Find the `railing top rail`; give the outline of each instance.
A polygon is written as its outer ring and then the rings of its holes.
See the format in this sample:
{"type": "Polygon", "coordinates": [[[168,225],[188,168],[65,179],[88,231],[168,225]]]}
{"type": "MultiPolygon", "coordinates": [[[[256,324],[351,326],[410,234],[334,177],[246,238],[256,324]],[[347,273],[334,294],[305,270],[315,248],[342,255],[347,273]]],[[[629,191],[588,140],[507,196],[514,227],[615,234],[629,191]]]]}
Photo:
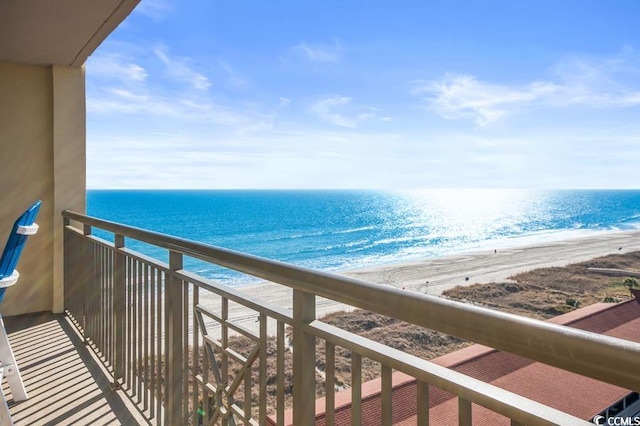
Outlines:
{"type": "Polygon", "coordinates": [[[302,291],[314,294],[359,308],[365,309],[521,356],[632,390],[640,392],[640,343],[633,342],[546,322],[414,292],[409,292],[327,272],[313,270],[163,234],[92,217],[66,210],[62,214],[68,219],[161,247],[302,291]]]}

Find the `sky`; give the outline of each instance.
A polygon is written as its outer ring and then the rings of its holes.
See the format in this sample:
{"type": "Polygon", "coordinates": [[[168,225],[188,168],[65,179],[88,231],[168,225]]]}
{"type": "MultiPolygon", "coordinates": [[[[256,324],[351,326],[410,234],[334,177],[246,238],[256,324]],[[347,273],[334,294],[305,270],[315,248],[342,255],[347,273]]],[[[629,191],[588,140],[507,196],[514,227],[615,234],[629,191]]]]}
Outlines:
{"type": "Polygon", "coordinates": [[[640,188],[640,0],[437,1],[433,0],[306,1],[190,0],[144,0],[86,62],[87,125],[87,185],[89,189],[109,188],[234,189],[257,188],[360,188],[383,189],[434,188],[640,188]]]}

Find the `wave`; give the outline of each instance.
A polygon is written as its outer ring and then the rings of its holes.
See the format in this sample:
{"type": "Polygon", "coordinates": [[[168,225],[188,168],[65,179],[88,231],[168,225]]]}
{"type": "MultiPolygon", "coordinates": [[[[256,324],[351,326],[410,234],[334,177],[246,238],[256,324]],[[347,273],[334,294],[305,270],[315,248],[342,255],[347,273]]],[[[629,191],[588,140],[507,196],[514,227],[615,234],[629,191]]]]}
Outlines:
{"type": "Polygon", "coordinates": [[[640,222],[640,213],[634,215],[620,219],[619,222],[623,223],[626,222],[640,222]]]}
{"type": "Polygon", "coordinates": [[[365,226],[347,229],[338,230],[333,232],[332,234],[337,235],[353,233],[359,232],[368,231],[376,229],[376,227],[371,225],[369,226],[365,226]]]}
{"type": "Polygon", "coordinates": [[[309,232],[300,232],[289,234],[282,233],[282,231],[278,231],[273,237],[268,237],[263,234],[258,233],[252,234],[244,234],[238,237],[249,239],[251,237],[260,238],[264,241],[269,242],[273,242],[289,240],[294,240],[327,236],[349,234],[370,231],[376,229],[376,227],[371,225],[369,226],[364,226],[352,228],[317,230],[309,232]]]}

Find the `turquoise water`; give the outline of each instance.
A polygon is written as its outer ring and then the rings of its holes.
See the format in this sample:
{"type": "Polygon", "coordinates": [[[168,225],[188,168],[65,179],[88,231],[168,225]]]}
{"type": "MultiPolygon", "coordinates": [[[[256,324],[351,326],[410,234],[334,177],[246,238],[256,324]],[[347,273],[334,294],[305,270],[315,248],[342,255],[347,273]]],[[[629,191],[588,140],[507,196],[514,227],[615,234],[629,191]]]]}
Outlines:
{"type": "MultiPolygon", "coordinates": [[[[88,190],[88,214],[110,220],[311,268],[338,271],[458,253],[473,250],[488,249],[558,240],[602,232],[638,229],[640,225],[640,191],[587,191],[460,190],[386,191],[250,191],[200,191],[88,190]]],[[[247,277],[193,260],[188,262],[185,267],[230,285],[248,283],[247,277]]],[[[166,261],[166,252],[133,242],[133,248],[166,261]]]]}

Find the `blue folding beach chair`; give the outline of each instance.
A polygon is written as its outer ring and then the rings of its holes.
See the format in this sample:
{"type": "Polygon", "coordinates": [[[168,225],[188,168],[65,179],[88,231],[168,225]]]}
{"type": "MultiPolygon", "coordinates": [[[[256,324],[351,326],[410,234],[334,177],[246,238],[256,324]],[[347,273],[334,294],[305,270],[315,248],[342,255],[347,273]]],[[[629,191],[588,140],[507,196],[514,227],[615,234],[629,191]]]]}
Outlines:
{"type": "Polygon", "coordinates": [[[40,209],[41,201],[37,201],[18,218],[15,222],[1,257],[0,258],[0,302],[2,302],[7,287],[14,285],[17,282],[19,275],[15,268],[16,268],[19,259],[26,242],[28,236],[36,233],[39,225],[35,224],[35,219],[40,209]]]}
{"type": "MultiPolygon", "coordinates": [[[[16,269],[17,264],[26,242],[28,236],[36,233],[38,229],[35,219],[40,208],[41,202],[37,201],[16,220],[11,231],[0,260],[0,302],[3,300],[7,287],[14,285],[18,281],[19,275],[16,269]]],[[[1,314],[0,317],[0,383],[6,374],[15,402],[27,399],[26,391],[10,345],[1,314]]],[[[4,393],[0,392],[1,397],[0,406],[0,424],[11,424],[9,413],[4,393]]]]}

